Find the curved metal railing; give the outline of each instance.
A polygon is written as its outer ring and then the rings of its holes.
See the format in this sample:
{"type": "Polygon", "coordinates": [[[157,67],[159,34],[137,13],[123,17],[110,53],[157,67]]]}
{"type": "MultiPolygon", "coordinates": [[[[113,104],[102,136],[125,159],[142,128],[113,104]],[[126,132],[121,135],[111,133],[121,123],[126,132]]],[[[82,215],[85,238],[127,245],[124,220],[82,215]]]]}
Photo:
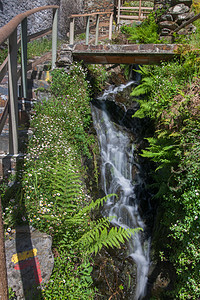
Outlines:
{"type": "MultiPolygon", "coordinates": [[[[57,49],[57,39],[58,17],[58,12],[59,6],[55,5],[51,5],[47,6],[44,6],[33,9],[20,14],[15,17],[8,23],[0,29],[0,45],[8,39],[8,56],[0,67],[0,83],[8,71],[8,101],[7,101],[2,115],[0,119],[0,135],[4,125],[9,112],[9,154],[14,155],[18,155],[18,111],[17,82],[18,78],[17,73],[17,52],[21,43],[21,61],[22,93],[23,97],[27,99],[27,44],[30,39],[31,41],[31,36],[28,37],[27,34],[27,18],[31,15],[40,11],[49,9],[53,9],[52,32],[52,68],[56,67],[55,66],[57,49]],[[21,40],[17,41],[17,28],[20,23],[21,25],[21,40]]],[[[39,36],[46,34],[47,34],[51,31],[48,30],[43,31],[32,35],[32,37],[39,36]]]]}

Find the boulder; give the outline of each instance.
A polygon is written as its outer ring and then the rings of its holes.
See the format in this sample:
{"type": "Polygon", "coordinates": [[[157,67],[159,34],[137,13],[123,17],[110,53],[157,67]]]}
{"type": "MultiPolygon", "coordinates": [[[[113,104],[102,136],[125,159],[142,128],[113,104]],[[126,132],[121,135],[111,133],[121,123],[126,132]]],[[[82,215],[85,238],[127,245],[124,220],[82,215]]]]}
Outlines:
{"type": "Polygon", "coordinates": [[[191,13],[186,13],[178,15],[176,19],[176,22],[180,25],[185,21],[189,20],[190,18],[194,17],[194,12],[189,12],[191,13]]]}
{"type": "Polygon", "coordinates": [[[160,22],[159,25],[161,29],[166,28],[171,30],[175,30],[178,26],[175,22],[169,21],[162,21],[164,22],[160,22]]]}
{"type": "Polygon", "coordinates": [[[161,16],[161,21],[173,21],[173,18],[171,14],[165,14],[161,16]]]}
{"type": "Polygon", "coordinates": [[[163,28],[161,31],[160,35],[162,36],[166,36],[170,34],[171,30],[166,28],[163,28]]]}
{"type": "Polygon", "coordinates": [[[181,14],[184,14],[189,12],[190,8],[184,4],[182,3],[180,4],[179,4],[169,8],[169,10],[168,10],[170,14],[172,14],[174,16],[181,14]]]}
{"type": "Polygon", "coordinates": [[[18,300],[26,299],[31,300],[39,299],[41,295],[41,287],[49,281],[53,269],[54,263],[54,258],[51,249],[52,244],[52,240],[51,236],[47,235],[46,233],[42,233],[28,226],[17,227],[15,234],[6,239],[5,244],[6,255],[6,259],[8,282],[8,286],[12,288],[15,293],[18,300]]]}

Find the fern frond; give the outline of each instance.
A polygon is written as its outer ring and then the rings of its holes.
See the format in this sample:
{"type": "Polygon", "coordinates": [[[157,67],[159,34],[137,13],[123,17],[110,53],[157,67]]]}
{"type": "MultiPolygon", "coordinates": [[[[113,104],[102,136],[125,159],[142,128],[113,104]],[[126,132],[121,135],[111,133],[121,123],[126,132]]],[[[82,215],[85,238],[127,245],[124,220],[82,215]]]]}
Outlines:
{"type": "Polygon", "coordinates": [[[86,248],[88,253],[95,253],[95,256],[99,250],[100,251],[103,246],[114,248],[112,247],[120,248],[122,243],[131,238],[131,236],[135,234],[138,230],[141,230],[139,228],[135,229],[126,229],[122,227],[112,227],[109,231],[110,223],[110,219],[108,218],[102,218],[97,222],[96,226],[86,233],[79,239],[77,243],[85,248],[86,248]]]}

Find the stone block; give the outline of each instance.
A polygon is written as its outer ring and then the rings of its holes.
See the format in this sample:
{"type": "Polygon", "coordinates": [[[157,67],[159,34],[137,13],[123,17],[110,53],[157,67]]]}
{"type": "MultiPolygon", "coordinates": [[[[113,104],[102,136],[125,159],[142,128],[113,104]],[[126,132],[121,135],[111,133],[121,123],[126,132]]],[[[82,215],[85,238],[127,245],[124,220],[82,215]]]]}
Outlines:
{"type": "Polygon", "coordinates": [[[190,9],[189,7],[182,3],[180,4],[179,4],[169,8],[169,13],[173,15],[174,16],[181,14],[188,13],[190,9]]]}
{"type": "Polygon", "coordinates": [[[160,22],[159,25],[159,26],[161,29],[166,28],[172,30],[176,30],[174,29],[178,28],[178,26],[175,22],[169,21],[162,21],[164,22],[160,22]]]}

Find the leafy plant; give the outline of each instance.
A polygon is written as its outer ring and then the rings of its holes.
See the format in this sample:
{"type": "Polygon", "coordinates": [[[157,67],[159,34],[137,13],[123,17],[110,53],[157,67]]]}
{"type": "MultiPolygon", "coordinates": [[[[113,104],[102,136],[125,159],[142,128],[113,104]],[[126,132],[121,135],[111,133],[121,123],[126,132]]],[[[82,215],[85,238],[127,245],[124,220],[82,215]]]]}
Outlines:
{"type": "Polygon", "coordinates": [[[198,299],[200,295],[199,276],[199,256],[200,250],[198,241],[200,224],[199,223],[200,208],[199,203],[200,188],[199,159],[200,150],[199,143],[199,80],[199,63],[198,58],[195,53],[191,52],[182,54],[181,62],[177,61],[168,63],[162,63],[161,66],[147,66],[141,67],[139,71],[142,76],[141,86],[136,87],[133,91],[132,95],[139,97],[138,101],[140,105],[140,109],[134,115],[134,117],[149,117],[154,120],[155,128],[155,133],[153,137],[148,138],[149,146],[140,154],[151,159],[156,163],[156,171],[153,175],[154,181],[150,188],[156,188],[155,197],[159,203],[159,211],[157,218],[156,230],[154,234],[154,245],[162,261],[168,261],[173,265],[177,276],[173,291],[167,293],[167,297],[174,299],[198,299]]]}
{"type": "Polygon", "coordinates": [[[128,35],[128,40],[133,43],[145,44],[156,43],[163,43],[163,41],[159,40],[158,27],[157,23],[156,25],[155,14],[151,13],[141,24],[142,25],[138,25],[135,23],[133,23],[131,27],[126,25],[121,26],[121,32],[128,35]]]}

